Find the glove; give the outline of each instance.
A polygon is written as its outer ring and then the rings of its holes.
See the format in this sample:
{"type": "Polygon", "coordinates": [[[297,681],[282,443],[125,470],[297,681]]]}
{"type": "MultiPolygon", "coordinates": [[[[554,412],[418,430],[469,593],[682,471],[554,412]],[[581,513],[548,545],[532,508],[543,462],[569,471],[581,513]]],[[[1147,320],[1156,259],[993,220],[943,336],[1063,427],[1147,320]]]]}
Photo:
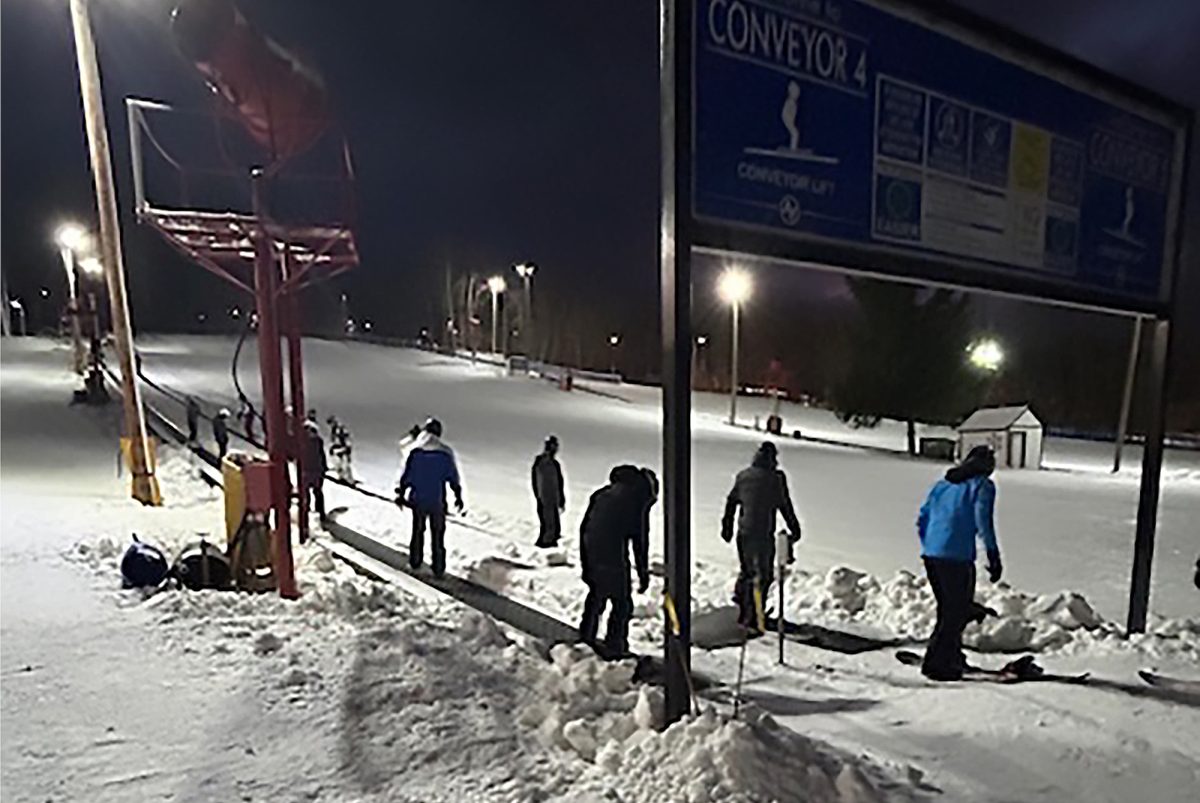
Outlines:
{"type": "Polygon", "coordinates": [[[638,593],[643,594],[647,591],[650,579],[648,574],[639,575],[638,593]]]}
{"type": "Polygon", "coordinates": [[[800,539],[796,538],[797,539],[789,539],[786,564],[791,565],[795,563],[795,543],[800,539]]]}
{"type": "Polygon", "coordinates": [[[1002,576],[1003,568],[999,551],[988,552],[988,560],[987,567],[989,578],[992,583],[998,583],[1002,576]]]}
{"type": "Polygon", "coordinates": [[[733,531],[731,526],[722,525],[721,538],[727,543],[731,542],[733,538],[733,531]]]}
{"type": "Polygon", "coordinates": [[[403,493],[401,488],[398,485],[394,490],[394,502],[396,506],[402,509],[405,505],[405,501],[403,497],[403,493]]]}
{"type": "Polygon", "coordinates": [[[462,514],[464,510],[465,506],[463,500],[461,496],[455,498],[455,509],[458,514],[462,514]]]}

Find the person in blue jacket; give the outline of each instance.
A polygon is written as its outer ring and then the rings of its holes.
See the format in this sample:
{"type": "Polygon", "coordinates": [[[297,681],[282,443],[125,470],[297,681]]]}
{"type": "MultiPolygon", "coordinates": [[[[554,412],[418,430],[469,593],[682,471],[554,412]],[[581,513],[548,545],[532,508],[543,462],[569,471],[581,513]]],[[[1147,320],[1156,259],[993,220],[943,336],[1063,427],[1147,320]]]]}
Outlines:
{"type": "Polygon", "coordinates": [[[993,522],[996,487],[990,476],[995,468],[995,456],[988,446],[973,447],[964,460],[952,468],[933,486],[919,512],[917,528],[921,544],[921,554],[937,604],[936,623],[922,665],[922,674],[934,680],[960,680],[966,664],[962,649],[962,634],[973,614],[975,583],[976,537],[982,541],[986,552],[989,578],[994,583],[999,581],[1003,570],[993,522]]]}
{"type": "Polygon", "coordinates": [[[434,576],[440,578],[445,570],[446,486],[453,491],[457,511],[461,512],[464,508],[460,478],[453,450],[441,440],[442,430],[441,422],[434,418],[429,418],[411,444],[396,491],[397,505],[411,507],[413,521],[409,555],[410,566],[415,570],[422,566],[424,555],[424,537],[427,524],[431,535],[431,565],[434,576]]]}

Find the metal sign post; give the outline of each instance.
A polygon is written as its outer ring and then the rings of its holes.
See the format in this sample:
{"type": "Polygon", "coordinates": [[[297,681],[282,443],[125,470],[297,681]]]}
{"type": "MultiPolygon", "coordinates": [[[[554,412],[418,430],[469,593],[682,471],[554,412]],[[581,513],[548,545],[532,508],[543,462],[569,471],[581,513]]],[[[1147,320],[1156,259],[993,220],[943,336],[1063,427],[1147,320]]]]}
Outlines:
{"type": "Polygon", "coordinates": [[[692,0],[660,0],[660,77],[662,198],[660,243],[663,380],[663,490],[666,592],[677,614],[678,634],[673,638],[670,619],[664,622],[665,711],[667,723],[676,721],[689,711],[690,633],[690,499],[691,323],[690,319],[691,251],[691,62],[692,0]]]}
{"type": "MultiPolygon", "coordinates": [[[[1130,633],[1145,631],[1148,617],[1152,567],[1163,458],[1168,386],[1171,378],[1171,356],[1173,352],[1173,330],[1169,313],[1177,311],[1178,303],[1174,300],[1168,315],[1153,322],[1150,358],[1150,418],[1145,436],[1137,518],[1127,628],[1130,633]]],[[[1200,263],[1200,223],[1192,209],[1200,187],[1200,165],[1194,157],[1196,144],[1197,128],[1194,117],[1187,132],[1189,146],[1182,171],[1186,189],[1181,203],[1180,226],[1176,234],[1173,258],[1177,272],[1186,264],[1195,269],[1200,263]]]]}

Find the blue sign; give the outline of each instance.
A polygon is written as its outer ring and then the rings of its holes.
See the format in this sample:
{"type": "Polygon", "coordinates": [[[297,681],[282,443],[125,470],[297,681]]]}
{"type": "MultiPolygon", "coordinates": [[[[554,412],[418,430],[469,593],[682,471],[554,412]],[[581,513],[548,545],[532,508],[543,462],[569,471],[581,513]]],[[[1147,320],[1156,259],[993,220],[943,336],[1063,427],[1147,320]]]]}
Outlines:
{"type": "Polygon", "coordinates": [[[693,212],[698,219],[801,239],[852,245],[913,256],[1046,284],[1062,299],[1097,293],[1131,308],[1146,308],[1166,301],[1165,263],[1178,205],[1182,136],[1178,122],[1167,114],[1102,97],[1081,82],[1070,83],[909,18],[883,0],[696,0],[693,99],[693,212]]]}

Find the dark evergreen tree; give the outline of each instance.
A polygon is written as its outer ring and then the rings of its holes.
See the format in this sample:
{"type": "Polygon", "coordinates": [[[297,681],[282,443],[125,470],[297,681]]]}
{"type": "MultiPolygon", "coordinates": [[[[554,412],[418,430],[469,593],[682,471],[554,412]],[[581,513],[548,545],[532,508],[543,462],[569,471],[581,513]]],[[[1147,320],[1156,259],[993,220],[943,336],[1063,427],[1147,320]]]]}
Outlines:
{"type": "Polygon", "coordinates": [[[835,387],[833,403],[842,421],[873,428],[883,417],[906,421],[909,454],[916,454],[915,422],[950,424],[962,418],[976,405],[984,384],[967,364],[966,353],[971,335],[968,297],[962,294],[856,278],[849,283],[860,310],[850,334],[851,363],[842,381],[835,387]]]}

